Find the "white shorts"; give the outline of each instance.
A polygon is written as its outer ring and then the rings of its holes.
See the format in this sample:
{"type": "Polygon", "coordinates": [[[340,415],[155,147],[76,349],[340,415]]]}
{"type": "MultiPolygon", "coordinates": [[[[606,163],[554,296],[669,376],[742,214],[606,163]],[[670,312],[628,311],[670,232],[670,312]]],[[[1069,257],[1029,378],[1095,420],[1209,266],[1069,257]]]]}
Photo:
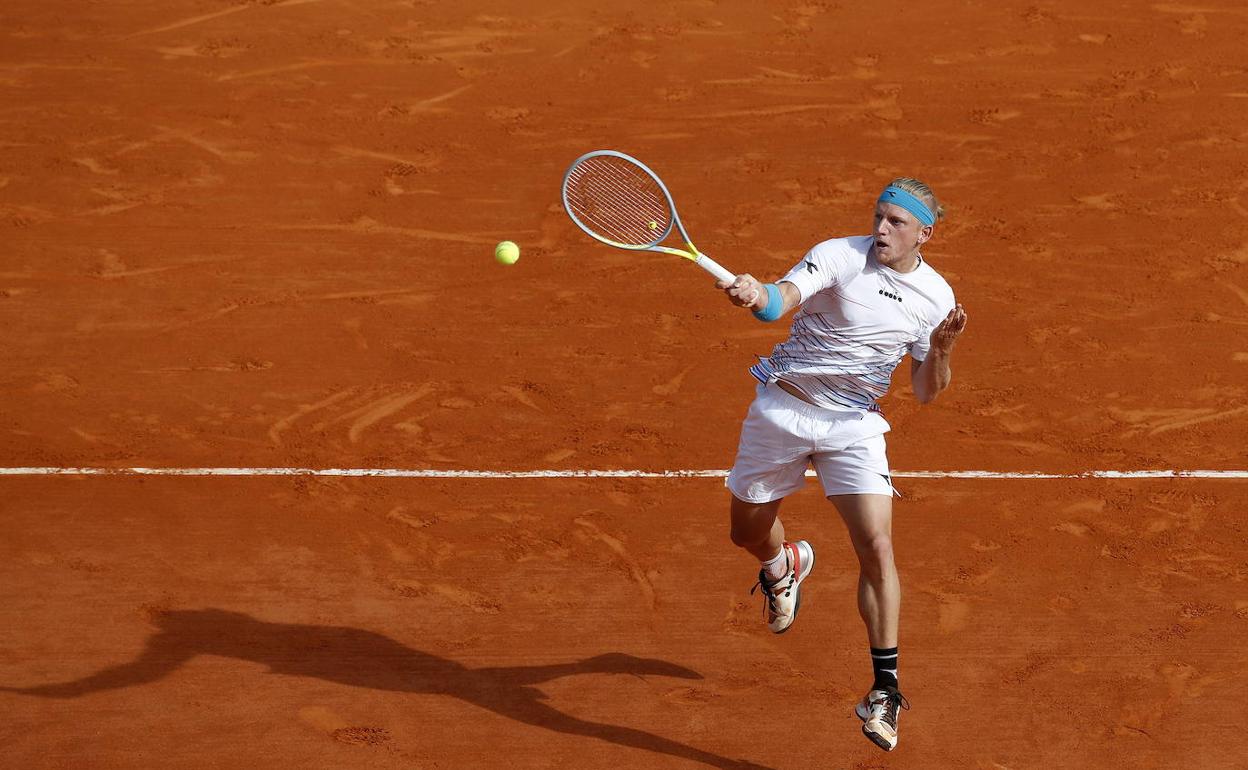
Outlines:
{"type": "Polygon", "coordinates": [[[812,464],[826,495],[863,494],[893,495],[884,435],[889,429],[888,423],[877,413],[832,410],[812,405],[786,392],[774,384],[760,386],[742,427],[738,454],[725,484],[733,495],[748,503],[766,503],[783,498],[804,486],[806,468],[812,464]]]}

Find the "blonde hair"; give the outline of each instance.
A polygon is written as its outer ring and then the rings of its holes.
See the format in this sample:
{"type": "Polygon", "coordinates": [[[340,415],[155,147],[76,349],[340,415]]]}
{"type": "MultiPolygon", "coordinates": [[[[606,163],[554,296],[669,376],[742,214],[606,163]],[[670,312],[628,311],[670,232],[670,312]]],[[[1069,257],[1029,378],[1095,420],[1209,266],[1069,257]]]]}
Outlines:
{"type": "Polygon", "coordinates": [[[945,209],[939,202],[928,185],[918,179],[906,177],[892,179],[887,186],[894,186],[906,191],[921,199],[935,215],[937,221],[942,221],[945,217],[945,209]]]}

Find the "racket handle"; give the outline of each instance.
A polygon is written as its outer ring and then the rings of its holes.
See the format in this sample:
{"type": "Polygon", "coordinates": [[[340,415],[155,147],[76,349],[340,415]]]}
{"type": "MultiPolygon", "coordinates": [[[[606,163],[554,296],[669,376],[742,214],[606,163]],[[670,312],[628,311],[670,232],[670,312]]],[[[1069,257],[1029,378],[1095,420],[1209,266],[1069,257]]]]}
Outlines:
{"type": "Polygon", "coordinates": [[[731,282],[735,280],[736,276],[709,257],[704,254],[699,253],[697,257],[694,261],[698,265],[721,281],[731,282]]]}

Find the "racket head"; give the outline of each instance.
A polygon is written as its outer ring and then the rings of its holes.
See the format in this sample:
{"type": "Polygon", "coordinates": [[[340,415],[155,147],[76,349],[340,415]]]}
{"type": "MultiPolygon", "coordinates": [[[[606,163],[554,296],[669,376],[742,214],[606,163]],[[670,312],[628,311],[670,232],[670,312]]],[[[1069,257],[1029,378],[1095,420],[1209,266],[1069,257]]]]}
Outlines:
{"type": "Polygon", "coordinates": [[[562,200],[569,217],[586,233],[597,240],[618,248],[634,250],[654,250],[671,232],[678,221],[670,194],[658,176],[640,161],[623,153],[611,150],[599,150],[584,154],[574,162],[565,174],[562,186],[562,200]]]}

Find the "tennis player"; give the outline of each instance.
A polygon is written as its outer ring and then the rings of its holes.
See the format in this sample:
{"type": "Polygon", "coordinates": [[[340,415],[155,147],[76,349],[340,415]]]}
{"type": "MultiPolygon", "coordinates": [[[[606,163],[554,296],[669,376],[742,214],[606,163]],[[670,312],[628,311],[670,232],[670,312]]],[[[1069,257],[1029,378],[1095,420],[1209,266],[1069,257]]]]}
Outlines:
{"type": "Polygon", "coordinates": [[[763,284],[747,273],[717,284],[735,305],[751,309],[758,319],[772,322],[798,307],[788,338],[749,370],[760,384],[743,426],[737,456],[726,483],[731,493],[731,539],[762,562],[758,582],[766,599],[765,612],[770,631],[782,634],[792,626],[800,606],[800,587],[814,566],[815,552],[806,540],[788,541],[777,514],[783,498],[802,487],[807,466],[813,465],[825,493],[844,521],[859,562],[858,606],[867,631],[875,680],[856,709],[867,737],[888,752],[897,746],[899,711],[910,706],[899,689],[898,660],[900,589],[891,536],[893,494],[884,435],[890,428],[876,402],[887,392],[894,369],[908,352],[914,393],[921,403],[932,402],[951,382],[950,357],[968,317],[947,282],[924,260],[920,251],[945,213],[928,186],[913,178],[890,181],[875,203],[873,234],[819,242],[776,284],[763,284]]]}

